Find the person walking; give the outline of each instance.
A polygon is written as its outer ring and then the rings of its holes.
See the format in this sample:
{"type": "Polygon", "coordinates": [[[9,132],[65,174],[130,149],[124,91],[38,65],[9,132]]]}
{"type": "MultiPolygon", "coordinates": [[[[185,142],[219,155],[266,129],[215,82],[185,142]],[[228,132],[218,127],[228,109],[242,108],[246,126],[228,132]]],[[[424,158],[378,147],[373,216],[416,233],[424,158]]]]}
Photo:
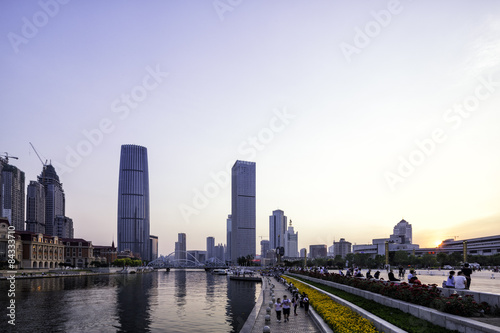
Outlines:
{"type": "Polygon", "coordinates": [[[303,301],[304,303],[304,308],[306,316],[310,315],[309,314],[309,299],[307,294],[306,293],[303,301]]]}
{"type": "Polygon", "coordinates": [[[295,316],[299,315],[297,313],[298,300],[298,296],[299,295],[295,294],[292,300],[292,302],[294,309],[294,314],[295,316]]]}
{"type": "Polygon", "coordinates": [[[466,287],[467,290],[470,289],[471,281],[471,275],[473,272],[471,268],[470,268],[468,263],[464,263],[464,266],[461,271],[462,271],[464,276],[465,276],[466,280],[467,280],[466,287]]]}
{"type": "Polygon", "coordinates": [[[283,298],[282,304],[283,310],[284,322],[288,322],[289,321],[290,307],[291,302],[290,299],[287,298],[287,295],[284,295],[283,298]]]}
{"type": "Polygon", "coordinates": [[[280,298],[278,298],[275,304],[275,309],[277,318],[277,322],[281,322],[281,321],[282,303],[280,298]]]}

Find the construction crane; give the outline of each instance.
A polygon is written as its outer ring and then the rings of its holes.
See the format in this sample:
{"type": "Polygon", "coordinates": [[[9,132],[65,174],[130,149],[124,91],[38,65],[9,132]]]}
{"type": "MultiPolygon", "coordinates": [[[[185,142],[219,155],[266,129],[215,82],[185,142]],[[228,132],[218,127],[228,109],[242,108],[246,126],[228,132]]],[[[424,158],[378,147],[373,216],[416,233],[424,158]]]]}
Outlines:
{"type": "Polygon", "coordinates": [[[4,154],[0,155],[0,157],[4,157],[6,161],[7,165],[9,161],[9,158],[15,159],[19,159],[20,158],[11,155],[10,156],[8,152],[4,152],[4,154]]]}
{"type": "Polygon", "coordinates": [[[45,168],[47,164],[47,160],[46,159],[45,164],[43,161],[40,156],[31,142],[29,142],[34,151],[41,162],[44,168],[45,168]]]}

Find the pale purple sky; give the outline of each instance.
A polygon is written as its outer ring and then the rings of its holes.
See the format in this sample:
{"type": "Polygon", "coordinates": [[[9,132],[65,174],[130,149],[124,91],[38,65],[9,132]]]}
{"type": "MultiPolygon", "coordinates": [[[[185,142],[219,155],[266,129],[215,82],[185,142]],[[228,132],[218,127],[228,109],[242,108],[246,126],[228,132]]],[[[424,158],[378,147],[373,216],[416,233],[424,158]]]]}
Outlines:
{"type": "Polygon", "coordinates": [[[299,232],[299,248],[314,244],[330,244],[341,237],[356,244],[370,243],[372,238],[387,237],[402,217],[413,225],[414,242],[426,247],[456,235],[460,239],[499,234],[500,196],[500,3],[496,1],[287,1],[61,1],[4,1],[0,2],[0,150],[20,158],[12,163],[26,172],[26,183],[35,179],[43,167],[29,145],[31,140],[41,155],[57,166],[66,195],[66,214],[74,220],[75,235],[104,246],[116,238],[116,221],[119,153],[121,144],[136,144],[148,147],[150,171],[151,232],[159,237],[160,254],[171,253],[179,232],[187,233],[188,249],[205,249],[207,236],[214,236],[217,243],[225,243],[226,218],[232,208],[226,167],[238,159],[257,162],[257,236],[268,238],[268,217],[277,207],[283,210],[299,232]]]}

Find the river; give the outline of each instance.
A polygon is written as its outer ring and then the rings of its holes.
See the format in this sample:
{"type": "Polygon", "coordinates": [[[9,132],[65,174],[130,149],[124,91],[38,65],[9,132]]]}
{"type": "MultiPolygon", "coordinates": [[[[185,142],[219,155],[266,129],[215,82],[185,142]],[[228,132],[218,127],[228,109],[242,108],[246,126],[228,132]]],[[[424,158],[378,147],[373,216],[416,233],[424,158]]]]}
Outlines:
{"type": "MultiPolygon", "coordinates": [[[[211,274],[201,270],[173,270],[169,272],[162,271],[140,274],[124,274],[32,279],[17,279],[15,300],[16,308],[16,329],[7,324],[6,309],[2,305],[2,330],[7,327],[13,332],[209,332],[238,332],[253,308],[261,288],[261,283],[241,281],[231,281],[225,276],[211,274]]],[[[8,283],[0,280],[0,294],[1,304],[8,304],[8,283]]]]}

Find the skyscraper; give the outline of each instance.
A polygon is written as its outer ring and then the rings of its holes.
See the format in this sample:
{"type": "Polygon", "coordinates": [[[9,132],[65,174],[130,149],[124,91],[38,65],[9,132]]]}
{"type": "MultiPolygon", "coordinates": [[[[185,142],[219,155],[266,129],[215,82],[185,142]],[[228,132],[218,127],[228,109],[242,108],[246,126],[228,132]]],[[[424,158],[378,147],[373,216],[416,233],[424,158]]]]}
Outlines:
{"type": "Polygon", "coordinates": [[[74,233],[73,222],[71,218],[64,216],[56,216],[54,220],[54,225],[55,231],[57,236],[61,238],[70,238],[70,239],[74,238],[74,233]]]}
{"type": "Polygon", "coordinates": [[[287,217],[285,216],[283,211],[278,209],[278,210],[273,211],[273,215],[269,216],[269,231],[270,249],[275,249],[279,247],[285,247],[285,235],[287,223],[287,217]]]}
{"type": "Polygon", "coordinates": [[[298,232],[294,232],[294,227],[292,226],[292,222],[291,219],[287,230],[285,233],[285,246],[284,244],[285,250],[285,256],[295,258],[293,257],[298,257],[298,232]]]}
{"type": "Polygon", "coordinates": [[[158,258],[158,236],[152,235],[150,235],[150,256],[150,260],[154,260],[158,258]]]}
{"type": "Polygon", "coordinates": [[[215,256],[218,262],[223,262],[225,261],[224,250],[225,246],[221,243],[214,247],[215,256]]]}
{"type": "Polygon", "coordinates": [[[186,243],[186,234],[184,233],[179,233],[178,236],[178,242],[175,243],[175,259],[184,261],[187,259],[187,255],[186,248],[187,248],[186,243]]]}
{"type": "Polygon", "coordinates": [[[228,215],[228,217],[226,221],[227,226],[226,243],[226,250],[225,261],[230,262],[231,262],[231,245],[232,231],[231,233],[232,227],[232,219],[231,215],[228,215]]]}
{"type": "Polygon", "coordinates": [[[55,220],[56,216],[65,216],[65,195],[59,177],[56,172],[54,167],[50,164],[44,166],[41,174],[38,178],[38,182],[43,185],[45,193],[45,231],[47,235],[56,236],[57,234],[57,227],[55,224],[55,220]]]}
{"type": "Polygon", "coordinates": [[[261,240],[260,244],[261,246],[261,260],[267,256],[267,253],[270,249],[270,244],[269,240],[261,240]]]}
{"type": "Polygon", "coordinates": [[[231,234],[231,261],[237,264],[237,259],[248,255],[255,256],[256,252],[256,162],[238,161],[232,166],[232,212],[231,217],[232,221],[231,234]]]}
{"type": "Polygon", "coordinates": [[[117,243],[119,252],[128,249],[133,253],[140,255],[143,260],[151,260],[150,241],[150,218],[149,195],[149,184],[148,167],[147,148],[136,145],[122,145],[121,150],[119,174],[117,228],[118,234],[117,243]]]}
{"type": "Polygon", "coordinates": [[[45,191],[43,185],[37,181],[31,181],[27,188],[26,205],[26,230],[32,232],[45,234],[45,191]]]}
{"type": "Polygon", "coordinates": [[[412,244],[412,225],[403,219],[394,227],[392,236],[391,234],[389,238],[395,242],[395,243],[404,244],[412,244]]]}
{"type": "Polygon", "coordinates": [[[206,256],[207,260],[208,260],[215,257],[215,238],[213,237],[207,237],[206,242],[207,240],[206,249],[207,254],[206,256]]]}
{"type": "Polygon", "coordinates": [[[11,225],[15,227],[19,231],[25,230],[24,224],[25,210],[25,174],[16,167],[2,162],[3,168],[1,172],[1,176],[0,191],[2,194],[0,198],[0,217],[6,217],[11,225]]]}

